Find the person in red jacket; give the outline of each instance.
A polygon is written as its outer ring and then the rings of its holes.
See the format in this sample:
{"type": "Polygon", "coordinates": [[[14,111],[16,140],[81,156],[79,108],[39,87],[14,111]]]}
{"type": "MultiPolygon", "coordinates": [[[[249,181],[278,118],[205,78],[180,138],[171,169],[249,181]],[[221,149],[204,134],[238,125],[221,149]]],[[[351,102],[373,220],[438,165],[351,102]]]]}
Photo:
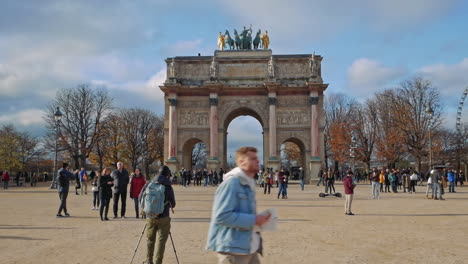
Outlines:
{"type": "Polygon", "coordinates": [[[145,184],[146,184],[146,180],[141,171],[139,168],[136,168],[134,173],[130,181],[130,199],[131,197],[134,201],[135,207],[136,218],[139,218],[139,196],[142,189],[145,184]]]}
{"type": "Polygon", "coordinates": [[[10,177],[8,173],[9,172],[5,170],[2,175],[3,187],[4,189],[8,189],[9,181],[10,181],[10,177]]]}
{"type": "Polygon", "coordinates": [[[355,184],[352,179],[353,173],[350,169],[347,173],[347,174],[343,179],[343,183],[346,201],[345,202],[345,214],[348,215],[355,215],[351,212],[351,208],[353,197],[354,192],[355,184]]]}

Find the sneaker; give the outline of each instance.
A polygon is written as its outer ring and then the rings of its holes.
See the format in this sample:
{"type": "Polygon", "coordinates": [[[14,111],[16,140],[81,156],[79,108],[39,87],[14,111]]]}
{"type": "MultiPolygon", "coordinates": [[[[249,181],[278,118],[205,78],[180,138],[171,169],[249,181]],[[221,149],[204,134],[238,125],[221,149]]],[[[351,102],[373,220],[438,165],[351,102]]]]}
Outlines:
{"type": "Polygon", "coordinates": [[[109,218],[107,217],[104,218],[105,221],[109,221],[109,218]]]}
{"type": "Polygon", "coordinates": [[[125,216],[121,216],[122,220],[123,219],[127,218],[125,216]]]}
{"type": "Polygon", "coordinates": [[[113,219],[117,219],[119,217],[115,216],[114,215],[113,219]]]}
{"type": "Polygon", "coordinates": [[[65,212],[65,217],[70,217],[70,214],[66,213],[65,212]]]}
{"type": "Polygon", "coordinates": [[[355,215],[351,212],[349,212],[348,215],[355,215]]]}
{"type": "Polygon", "coordinates": [[[60,218],[63,217],[65,217],[61,214],[57,214],[56,217],[60,218]]]}

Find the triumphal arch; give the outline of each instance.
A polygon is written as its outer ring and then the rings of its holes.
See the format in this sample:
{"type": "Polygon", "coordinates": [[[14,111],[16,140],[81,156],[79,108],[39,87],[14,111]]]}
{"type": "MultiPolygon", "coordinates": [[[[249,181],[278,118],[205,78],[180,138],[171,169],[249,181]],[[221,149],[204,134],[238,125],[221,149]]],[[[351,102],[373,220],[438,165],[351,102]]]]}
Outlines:
{"type": "Polygon", "coordinates": [[[271,49],[260,49],[256,50],[216,50],[213,56],[180,56],[166,59],[167,67],[167,78],[161,89],[165,95],[165,120],[164,155],[166,163],[173,171],[182,168],[191,168],[193,146],[201,141],[206,145],[209,157],[207,163],[208,168],[227,168],[227,129],[230,122],[235,118],[242,115],[248,115],[257,119],[263,128],[264,150],[263,163],[265,167],[280,168],[280,146],[286,142],[292,142],[298,145],[301,150],[306,178],[315,178],[323,160],[323,93],[329,84],[324,84],[321,75],[322,56],[311,54],[273,55],[271,49]]]}

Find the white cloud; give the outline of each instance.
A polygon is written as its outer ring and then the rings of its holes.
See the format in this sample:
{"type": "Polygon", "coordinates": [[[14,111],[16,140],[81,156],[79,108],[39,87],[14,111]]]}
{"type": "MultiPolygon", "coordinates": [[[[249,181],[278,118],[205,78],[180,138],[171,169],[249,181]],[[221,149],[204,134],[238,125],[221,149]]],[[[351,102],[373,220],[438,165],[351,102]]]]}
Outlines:
{"type": "Polygon", "coordinates": [[[43,117],[45,114],[44,110],[38,109],[27,109],[22,111],[21,111],[10,114],[6,114],[0,115],[0,123],[12,123],[12,124],[25,126],[43,124],[44,122],[43,117]]]}
{"type": "MultiPolygon", "coordinates": [[[[105,80],[93,80],[91,83],[96,86],[102,86],[108,88],[110,92],[113,97],[119,97],[123,95],[127,95],[132,94],[138,95],[143,98],[147,101],[156,102],[163,102],[164,95],[159,86],[163,84],[166,79],[166,70],[164,69],[159,71],[155,74],[145,81],[125,82],[121,83],[117,82],[112,82],[105,80]]],[[[135,105],[138,106],[138,104],[135,105]]]]}
{"type": "Polygon", "coordinates": [[[448,96],[452,96],[461,97],[464,90],[468,85],[468,58],[463,58],[459,63],[451,64],[435,64],[422,67],[416,72],[431,80],[437,88],[438,88],[442,95],[448,96]]]}
{"type": "Polygon", "coordinates": [[[398,80],[405,74],[405,70],[401,68],[395,68],[389,67],[382,65],[379,61],[373,60],[366,58],[361,58],[354,61],[348,70],[348,75],[349,85],[354,95],[369,95],[369,93],[372,93],[398,80]]]}

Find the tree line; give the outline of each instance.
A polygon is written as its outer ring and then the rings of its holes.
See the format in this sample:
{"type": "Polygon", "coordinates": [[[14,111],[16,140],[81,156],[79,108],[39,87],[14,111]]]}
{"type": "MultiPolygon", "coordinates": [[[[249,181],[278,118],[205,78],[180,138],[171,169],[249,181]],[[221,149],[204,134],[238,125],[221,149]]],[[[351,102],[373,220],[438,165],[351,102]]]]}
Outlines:
{"type": "Polygon", "coordinates": [[[324,105],[325,119],[325,153],[326,165],[338,169],[342,164],[350,166],[353,160],[357,163],[364,164],[367,169],[371,169],[371,161],[378,161],[388,168],[394,168],[410,158],[414,159],[416,170],[427,169],[429,162],[429,154],[432,150],[432,164],[449,164],[459,170],[462,165],[466,166],[468,161],[466,144],[462,144],[468,139],[467,126],[461,131],[446,128],[442,126],[442,116],[445,106],[441,101],[440,95],[431,82],[422,78],[417,77],[405,81],[395,88],[376,93],[362,103],[353,98],[342,94],[330,94],[326,97],[324,105]],[[431,134],[432,144],[428,141],[431,134]],[[333,164],[328,164],[329,159],[333,164]]]}
{"type": "Polygon", "coordinates": [[[98,88],[85,84],[81,84],[76,87],[60,89],[53,100],[47,106],[45,119],[47,131],[44,141],[45,148],[52,154],[55,150],[55,140],[57,140],[60,161],[68,161],[75,168],[97,169],[101,170],[105,167],[114,167],[118,161],[123,161],[129,170],[135,170],[138,166],[149,176],[152,167],[159,161],[163,162],[164,124],[164,116],[156,114],[148,110],[140,108],[118,108],[113,105],[113,99],[104,88],[98,88]],[[63,114],[61,120],[57,125],[54,116],[57,106],[63,114]]]}

